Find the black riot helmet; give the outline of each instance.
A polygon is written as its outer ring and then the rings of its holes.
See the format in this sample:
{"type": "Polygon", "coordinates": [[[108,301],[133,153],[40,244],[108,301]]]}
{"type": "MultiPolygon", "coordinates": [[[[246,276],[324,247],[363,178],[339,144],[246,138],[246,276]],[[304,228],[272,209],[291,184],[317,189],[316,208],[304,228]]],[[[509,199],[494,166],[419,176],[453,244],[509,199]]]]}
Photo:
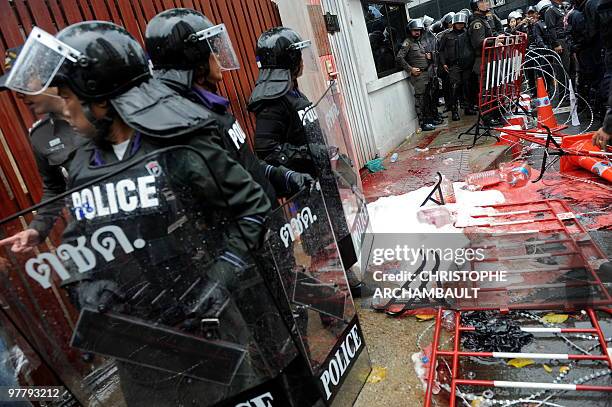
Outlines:
{"type": "Polygon", "coordinates": [[[452,22],[453,26],[455,24],[461,24],[459,23],[467,24],[468,20],[468,16],[466,14],[462,13],[458,13],[453,16],[452,22]]]}
{"type": "Polygon", "coordinates": [[[470,0],[470,7],[472,11],[475,11],[486,12],[490,11],[490,1],[488,0],[470,0]],[[485,10],[481,10],[480,7],[481,5],[485,6],[485,10]]]}
{"type": "Polygon", "coordinates": [[[58,33],[54,38],[40,29],[34,30],[29,39],[30,43],[26,43],[24,58],[29,59],[28,63],[38,69],[39,86],[45,84],[43,78],[49,75],[45,85],[66,85],[83,101],[92,101],[110,99],[121,94],[138,85],[150,77],[150,71],[145,52],[137,41],[123,28],[110,22],[100,21],[87,21],[68,26],[58,33]],[[59,59],[61,66],[57,72],[51,72],[51,66],[59,59]],[[34,60],[40,58],[40,64],[34,60]],[[52,48],[42,48],[47,46],[52,48]]]}
{"type": "Polygon", "coordinates": [[[410,20],[407,26],[408,30],[424,30],[424,25],[422,19],[413,19],[411,20],[410,20]]]}
{"type": "Polygon", "coordinates": [[[310,46],[310,41],[304,41],[297,32],[289,28],[283,27],[276,27],[261,34],[257,42],[256,49],[256,56],[258,65],[260,69],[276,69],[287,70],[294,74],[299,70],[302,59],[302,50],[310,46]]]}
{"type": "Polygon", "coordinates": [[[212,28],[214,24],[204,15],[194,10],[182,8],[176,8],[163,11],[151,19],[147,25],[145,36],[145,46],[149,56],[155,68],[172,69],[192,69],[200,65],[207,63],[211,52],[211,48],[206,41],[197,41],[194,37],[198,32],[212,28]]]}
{"type": "Polygon", "coordinates": [[[452,23],[453,18],[455,14],[454,12],[450,12],[443,16],[441,20],[444,25],[447,26],[452,23]]]}
{"type": "MultiPolygon", "coordinates": [[[[290,28],[282,27],[276,27],[261,34],[257,42],[256,51],[257,64],[259,68],[259,75],[249,101],[249,110],[256,111],[263,101],[279,98],[288,93],[293,87],[302,66],[303,57],[302,53],[311,47],[311,40],[303,40],[299,34],[290,28]]],[[[380,38],[370,38],[375,41],[380,38]]],[[[311,53],[306,55],[311,57],[311,53]]]]}

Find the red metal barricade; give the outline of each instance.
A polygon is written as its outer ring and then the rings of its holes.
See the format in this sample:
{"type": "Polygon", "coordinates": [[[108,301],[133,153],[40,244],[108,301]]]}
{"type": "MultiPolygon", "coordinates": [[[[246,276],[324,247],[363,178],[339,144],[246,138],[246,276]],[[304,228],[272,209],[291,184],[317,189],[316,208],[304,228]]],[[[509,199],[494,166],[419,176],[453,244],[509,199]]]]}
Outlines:
{"type": "MultiPolygon", "coordinates": [[[[584,277],[554,285],[573,267],[565,268],[563,264],[548,267],[543,271],[510,266],[508,273],[526,275],[537,273],[538,279],[525,281],[526,287],[508,282],[494,286],[487,287],[483,290],[484,300],[460,302],[452,312],[454,316],[454,335],[452,349],[445,349],[441,340],[444,308],[438,308],[432,345],[425,398],[425,407],[430,407],[433,402],[433,391],[436,374],[436,365],[441,358],[450,358],[448,382],[450,395],[449,406],[454,407],[458,404],[459,386],[549,390],[579,392],[612,392],[612,385],[588,385],[581,383],[538,382],[493,380],[477,380],[461,377],[460,361],[464,358],[475,357],[496,360],[520,358],[560,361],[593,361],[605,362],[612,370],[612,352],[602,329],[597,312],[611,314],[612,294],[609,290],[609,279],[596,270],[606,260],[606,256],[590,237],[587,230],[577,219],[565,202],[558,200],[547,200],[490,206],[483,215],[474,217],[472,226],[466,226],[466,234],[482,233],[491,237],[490,245],[498,255],[494,258],[484,258],[480,263],[496,264],[503,270],[502,263],[530,257],[529,255],[510,255],[501,251],[505,245],[499,243],[495,238],[527,234],[534,236],[533,244],[545,243],[547,234],[557,248],[549,252],[530,255],[534,257],[561,259],[570,256],[577,261],[571,264],[584,267],[584,277]],[[478,352],[466,351],[461,348],[462,336],[465,332],[475,332],[478,328],[462,325],[461,314],[467,311],[496,311],[503,313],[513,310],[578,310],[585,309],[591,327],[566,328],[547,326],[542,328],[520,327],[523,332],[547,334],[587,334],[598,343],[600,350],[597,354],[533,353],[491,352],[478,352]],[[571,297],[572,290],[582,285],[587,286],[592,296],[588,299],[571,297]],[[559,301],[547,291],[557,285],[569,288],[566,297],[559,301]]],[[[472,262],[470,270],[478,270],[477,262],[472,262]]]]}
{"type": "Polygon", "coordinates": [[[506,36],[500,39],[494,38],[488,38],[483,42],[482,57],[480,69],[479,94],[479,112],[483,115],[505,106],[509,108],[512,103],[518,103],[523,79],[522,68],[528,43],[527,36],[521,32],[519,35],[506,36]]]}
{"type": "Polygon", "coordinates": [[[522,68],[528,43],[527,34],[521,34],[501,37],[491,37],[484,40],[482,47],[482,52],[480,64],[480,71],[478,101],[478,117],[474,126],[458,135],[459,139],[464,135],[473,135],[472,148],[481,137],[494,137],[490,132],[490,127],[484,122],[483,117],[487,114],[498,110],[509,111],[518,106],[520,97],[523,79],[522,68]]]}

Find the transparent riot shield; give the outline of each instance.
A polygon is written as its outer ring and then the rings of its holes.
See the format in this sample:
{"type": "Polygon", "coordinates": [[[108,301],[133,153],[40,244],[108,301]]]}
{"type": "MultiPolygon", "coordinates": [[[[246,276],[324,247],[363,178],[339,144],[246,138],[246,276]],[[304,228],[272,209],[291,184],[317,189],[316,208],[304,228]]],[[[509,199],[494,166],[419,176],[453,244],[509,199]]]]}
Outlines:
{"type": "MultiPolygon", "coordinates": [[[[311,149],[315,163],[320,172],[320,181],[323,195],[332,220],[333,229],[339,245],[344,264],[347,269],[354,265],[359,259],[362,248],[363,238],[369,227],[369,219],[366,202],[362,192],[359,173],[351,158],[352,143],[348,128],[339,99],[335,94],[335,84],[332,84],[322,97],[304,116],[303,121],[308,142],[315,147],[311,149]]],[[[361,278],[352,274],[348,276],[352,280],[361,278]]],[[[351,280],[352,286],[356,282],[351,280]]]]}
{"type": "Polygon", "coordinates": [[[369,359],[350,292],[349,286],[330,221],[332,214],[328,214],[321,187],[318,182],[312,191],[304,190],[274,212],[270,218],[268,244],[270,254],[279,273],[283,291],[289,299],[292,316],[302,352],[308,362],[311,372],[316,378],[324,400],[330,403],[342,392],[344,400],[341,405],[354,401],[366,378],[370,369],[369,359]],[[338,391],[342,386],[343,392],[338,391]]]}
{"type": "MultiPolygon", "coordinates": [[[[195,150],[185,147],[173,147],[119,164],[120,168],[107,170],[104,176],[82,184],[63,195],[65,222],[60,222],[48,240],[28,253],[12,253],[9,247],[0,248],[0,298],[3,303],[2,314],[44,366],[48,379],[38,381],[20,377],[19,384],[62,385],[84,406],[136,406],[213,405],[261,385],[277,376],[299,353],[269,289],[252,248],[263,244],[264,228],[259,233],[245,232],[244,217],[238,217],[217,186],[208,162],[195,150]]],[[[2,238],[23,230],[24,218],[16,216],[0,222],[2,238]]]]}

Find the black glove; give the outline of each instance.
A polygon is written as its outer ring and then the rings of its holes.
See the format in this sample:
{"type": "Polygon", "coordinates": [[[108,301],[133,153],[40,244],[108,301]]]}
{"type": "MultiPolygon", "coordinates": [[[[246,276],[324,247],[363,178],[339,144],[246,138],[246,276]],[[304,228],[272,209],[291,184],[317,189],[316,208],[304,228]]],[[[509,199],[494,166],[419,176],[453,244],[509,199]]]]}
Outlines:
{"type": "Polygon", "coordinates": [[[314,185],[315,181],[313,177],[306,173],[300,173],[292,171],[286,172],[286,180],[287,190],[289,190],[291,194],[295,194],[305,188],[310,188],[314,185]]]}
{"type": "Polygon", "coordinates": [[[74,290],[78,300],[78,304],[80,308],[86,307],[95,309],[101,312],[112,310],[117,310],[121,308],[123,304],[123,297],[116,282],[108,280],[82,280],[75,286],[74,290]]]}

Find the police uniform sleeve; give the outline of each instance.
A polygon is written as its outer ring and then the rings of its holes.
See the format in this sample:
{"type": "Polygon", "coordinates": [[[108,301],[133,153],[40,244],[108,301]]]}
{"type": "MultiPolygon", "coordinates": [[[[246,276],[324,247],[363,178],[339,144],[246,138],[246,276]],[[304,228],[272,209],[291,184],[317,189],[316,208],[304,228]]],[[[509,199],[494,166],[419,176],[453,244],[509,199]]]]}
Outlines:
{"type": "Polygon", "coordinates": [[[229,250],[233,253],[240,256],[248,253],[261,247],[265,230],[265,219],[271,209],[271,204],[262,188],[253,179],[250,174],[221,147],[220,136],[216,130],[210,130],[210,134],[205,137],[198,135],[190,138],[188,144],[200,152],[206,161],[194,160],[187,164],[189,173],[188,179],[201,193],[206,202],[215,207],[228,209],[236,223],[237,227],[230,227],[228,231],[229,238],[228,242],[229,250]]]}
{"type": "Polygon", "coordinates": [[[557,16],[555,11],[553,7],[549,7],[545,13],[545,23],[548,28],[551,45],[553,49],[560,45],[559,41],[557,37],[557,16]]]}
{"type": "Polygon", "coordinates": [[[410,74],[411,74],[412,68],[406,60],[406,55],[407,57],[410,47],[410,42],[407,40],[405,40],[396,58],[396,64],[410,74]]]}
{"type": "MultiPolygon", "coordinates": [[[[43,153],[36,148],[35,143],[32,143],[32,147],[39,173],[42,180],[42,188],[43,192],[41,200],[43,203],[52,199],[66,191],[66,183],[60,167],[56,166],[50,165],[43,153]]],[[[41,240],[46,238],[52,229],[65,204],[61,199],[40,208],[28,227],[35,230],[39,233],[41,240]]],[[[36,132],[44,130],[44,127],[33,127],[30,132],[31,137],[36,137],[36,132]]]]}
{"type": "Polygon", "coordinates": [[[277,103],[269,103],[257,113],[256,118],[255,145],[255,152],[259,158],[276,167],[283,165],[290,168],[303,168],[305,163],[310,163],[312,159],[307,145],[297,145],[287,142],[287,135],[290,130],[290,113],[283,103],[279,102],[277,103]]]}
{"type": "Polygon", "coordinates": [[[469,30],[470,40],[472,45],[477,55],[480,55],[482,51],[482,45],[486,38],[486,30],[484,25],[482,21],[475,19],[470,25],[469,30]]]}
{"type": "Polygon", "coordinates": [[[289,184],[289,180],[290,176],[295,172],[283,166],[275,166],[262,161],[259,162],[264,171],[266,177],[272,185],[278,197],[287,197],[291,195],[291,189],[289,184]]]}
{"type": "Polygon", "coordinates": [[[447,43],[447,34],[445,31],[445,33],[441,35],[439,42],[439,51],[440,63],[442,66],[447,65],[446,45],[447,43]]]}

